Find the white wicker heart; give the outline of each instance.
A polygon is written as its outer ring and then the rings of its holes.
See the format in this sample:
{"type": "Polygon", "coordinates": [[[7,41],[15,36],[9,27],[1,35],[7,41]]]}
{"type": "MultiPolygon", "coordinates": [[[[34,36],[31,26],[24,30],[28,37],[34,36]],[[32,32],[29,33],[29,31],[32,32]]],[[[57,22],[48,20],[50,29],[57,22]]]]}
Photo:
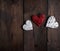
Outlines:
{"type": "Polygon", "coordinates": [[[29,20],[28,21],[27,19],[26,24],[23,25],[23,29],[27,31],[29,30],[33,30],[32,22],[29,20]]]}
{"type": "Polygon", "coordinates": [[[59,25],[54,16],[50,16],[47,21],[46,27],[53,28],[57,28],[59,25]]]}

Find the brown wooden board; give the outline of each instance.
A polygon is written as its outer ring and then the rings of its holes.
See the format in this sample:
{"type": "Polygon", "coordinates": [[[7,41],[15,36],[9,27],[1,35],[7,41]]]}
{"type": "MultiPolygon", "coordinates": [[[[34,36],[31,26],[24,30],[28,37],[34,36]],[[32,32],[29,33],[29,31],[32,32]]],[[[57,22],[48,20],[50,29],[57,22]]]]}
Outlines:
{"type": "MultiPolygon", "coordinates": [[[[54,29],[52,29],[48,28],[48,51],[60,51],[60,26],[58,28],[54,29]]],[[[59,26],[60,24],[60,0],[48,0],[48,15],[49,15],[53,16],[51,15],[55,16],[56,20],[59,22],[59,26]]]]}
{"type": "Polygon", "coordinates": [[[9,0],[9,3],[8,0],[1,0],[0,5],[0,51],[23,51],[23,31],[21,27],[21,26],[23,23],[23,0],[20,0],[15,3],[12,2],[12,0],[9,0]],[[11,2],[13,3],[10,3],[11,2]]]}
{"type": "MultiPolygon", "coordinates": [[[[34,22],[33,24],[34,28],[34,30],[32,31],[24,31],[24,39],[25,43],[24,41],[24,47],[25,49],[23,50],[28,51],[33,51],[34,45],[35,47],[35,51],[46,51],[47,49],[47,28],[45,28],[44,24],[45,26],[45,21],[41,27],[36,26],[36,24],[34,22]],[[31,44],[32,42],[32,46],[28,46],[31,44]],[[33,42],[34,40],[34,44],[33,42]],[[31,39],[33,40],[30,40],[31,39]]],[[[34,15],[36,15],[40,12],[46,14],[47,17],[47,0],[24,0],[24,19],[25,21],[29,19],[32,21],[33,22],[32,20],[31,20],[31,16],[34,15]]]]}
{"type": "MultiPolygon", "coordinates": [[[[35,44],[34,47],[35,45],[35,51],[47,51],[47,27],[46,29],[45,24],[46,20],[45,20],[43,24],[39,27],[34,23],[33,22],[34,27],[34,31],[35,41],[34,40],[35,44]]],[[[38,15],[36,14],[42,13],[46,15],[46,19],[47,18],[47,10],[48,12],[47,8],[48,10],[47,6],[48,8],[47,4],[47,0],[35,0],[34,2],[33,0],[34,6],[33,5],[34,10],[33,15],[38,15]]]]}
{"type": "MultiPolygon", "coordinates": [[[[34,51],[34,41],[33,30],[31,31],[24,31],[24,51],[34,51]]],[[[33,0],[24,0],[24,22],[25,24],[27,20],[31,20],[31,13],[32,15],[31,10],[31,1],[33,0]]]]}
{"type": "Polygon", "coordinates": [[[59,23],[59,24],[60,26],[60,18],[59,19],[60,13],[60,0],[23,0],[25,1],[21,0],[0,0],[0,51],[43,51],[47,51],[47,48],[48,48],[48,51],[56,51],[60,51],[60,27],[59,25],[59,28],[55,29],[52,29],[48,28],[48,30],[45,26],[45,24],[46,20],[43,24],[43,25],[40,26],[42,27],[38,27],[31,19],[32,14],[33,15],[37,15],[39,13],[44,13],[46,16],[46,18],[51,15],[52,17],[52,15],[55,16],[56,19],[59,23]],[[28,21],[28,19],[32,21],[33,25],[33,28],[35,28],[31,31],[23,31],[22,26],[25,22],[27,19],[28,21]],[[48,38],[48,43],[47,42],[47,36],[48,38]],[[47,47],[47,43],[48,45],[48,47],[47,47]],[[24,7],[23,5],[24,3],[24,7]],[[47,14],[48,12],[48,16],[47,14]],[[24,40],[24,44],[23,43],[24,40]],[[22,46],[24,45],[24,47],[22,46]],[[24,50],[22,49],[24,48],[24,50]]]}

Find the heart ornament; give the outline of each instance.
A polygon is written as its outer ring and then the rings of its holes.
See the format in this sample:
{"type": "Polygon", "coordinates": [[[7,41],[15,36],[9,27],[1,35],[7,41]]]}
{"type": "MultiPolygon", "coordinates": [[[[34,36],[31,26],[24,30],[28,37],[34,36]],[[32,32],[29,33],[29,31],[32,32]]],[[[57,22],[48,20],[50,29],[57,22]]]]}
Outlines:
{"type": "Polygon", "coordinates": [[[45,15],[43,14],[38,15],[40,16],[34,15],[33,14],[32,19],[35,24],[40,27],[43,23],[45,20],[45,15]]]}
{"type": "Polygon", "coordinates": [[[46,27],[53,28],[57,28],[59,25],[54,16],[50,16],[47,21],[46,27]]]}
{"type": "Polygon", "coordinates": [[[26,24],[23,25],[23,29],[27,31],[29,30],[33,30],[32,22],[29,20],[28,21],[27,19],[26,24]]]}

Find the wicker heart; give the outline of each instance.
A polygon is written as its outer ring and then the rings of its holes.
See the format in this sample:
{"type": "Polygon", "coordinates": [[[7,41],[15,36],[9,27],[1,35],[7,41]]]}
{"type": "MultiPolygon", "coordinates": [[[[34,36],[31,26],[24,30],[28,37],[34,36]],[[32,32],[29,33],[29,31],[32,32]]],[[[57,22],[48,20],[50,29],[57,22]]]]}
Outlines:
{"type": "Polygon", "coordinates": [[[45,20],[45,16],[46,15],[42,14],[38,16],[37,15],[33,15],[32,18],[33,22],[38,26],[40,27],[42,25],[45,20]]]}
{"type": "Polygon", "coordinates": [[[57,28],[59,25],[54,16],[50,16],[47,21],[46,27],[53,28],[57,28]]]}
{"type": "Polygon", "coordinates": [[[33,30],[32,22],[29,20],[28,21],[27,19],[26,24],[23,25],[23,29],[28,31],[29,30],[33,30]]]}

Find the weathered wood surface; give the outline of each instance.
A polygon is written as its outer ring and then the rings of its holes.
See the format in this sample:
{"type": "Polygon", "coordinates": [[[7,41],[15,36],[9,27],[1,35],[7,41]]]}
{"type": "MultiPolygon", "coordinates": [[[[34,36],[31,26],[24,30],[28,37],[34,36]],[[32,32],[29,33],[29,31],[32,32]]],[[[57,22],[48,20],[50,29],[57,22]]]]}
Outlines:
{"type": "MultiPolygon", "coordinates": [[[[48,30],[44,26],[45,25],[45,21],[41,27],[38,27],[38,26],[37,27],[35,23],[33,23],[34,30],[33,31],[30,31],[28,32],[26,31],[24,33],[25,36],[24,36],[24,40],[26,41],[24,43],[26,44],[24,47],[26,48],[24,49],[25,51],[34,51],[35,50],[35,51],[46,51],[47,50],[47,32],[46,31],[48,30]],[[30,45],[32,45],[31,47],[30,45]],[[32,44],[31,43],[32,43],[32,44]],[[34,48],[35,48],[35,49],[34,48]],[[29,50],[28,50],[29,49],[29,50]],[[34,49],[34,50],[33,49],[34,49]]],[[[33,15],[36,14],[36,15],[41,12],[41,13],[43,13],[47,15],[47,0],[24,0],[24,20],[28,20],[29,19],[31,20],[31,17],[33,15]]]]}
{"type": "Polygon", "coordinates": [[[8,0],[0,0],[1,1],[0,4],[0,51],[23,51],[23,31],[21,27],[21,26],[23,23],[23,0],[18,0],[20,1],[16,0],[17,1],[15,4],[14,0],[12,3],[12,0],[9,0],[9,3],[8,0]],[[11,2],[11,3],[10,4],[10,2],[11,2]],[[14,3],[13,4],[13,2],[14,2],[14,3]]]}
{"type": "MultiPolygon", "coordinates": [[[[31,31],[24,31],[24,51],[34,51],[34,39],[33,30],[31,31]]],[[[27,20],[31,20],[31,14],[33,14],[29,12],[31,12],[30,8],[31,9],[30,7],[32,6],[30,5],[32,0],[24,0],[24,21],[26,23],[25,21],[27,20]]]]}
{"type": "Polygon", "coordinates": [[[32,21],[34,29],[31,31],[23,31],[22,26],[25,22],[25,21],[29,19],[29,20],[33,21],[31,20],[31,16],[36,14],[37,15],[39,13],[43,13],[47,16],[52,15],[54,15],[59,23],[59,24],[60,25],[60,17],[59,18],[60,14],[60,0],[0,0],[0,51],[47,51],[48,48],[48,51],[60,51],[60,31],[60,26],[59,26],[59,28],[55,29],[52,29],[48,28],[48,29],[43,25],[45,25],[45,21],[41,27],[39,27],[34,23],[32,21]],[[47,41],[48,38],[48,43],[47,41]]]}
{"type": "MultiPolygon", "coordinates": [[[[48,51],[60,51],[60,25],[57,29],[50,29],[49,27],[48,32],[48,51]]],[[[55,16],[56,20],[59,22],[59,26],[60,24],[60,0],[48,0],[48,15],[52,15],[55,16]]]]}
{"type": "MultiPolygon", "coordinates": [[[[33,32],[34,30],[34,36],[35,42],[34,40],[35,51],[46,51],[47,50],[46,46],[47,48],[47,31],[46,33],[47,30],[44,25],[45,25],[45,21],[41,27],[36,26],[35,22],[34,24],[33,22],[34,28],[33,32]]],[[[47,15],[47,11],[46,13],[47,9],[47,0],[34,0],[36,1],[32,1],[33,6],[32,7],[33,11],[32,9],[33,13],[31,14],[35,15],[36,13],[36,15],[40,13],[43,13],[47,15]],[[44,2],[43,3],[43,1],[44,1],[44,2]]]]}

